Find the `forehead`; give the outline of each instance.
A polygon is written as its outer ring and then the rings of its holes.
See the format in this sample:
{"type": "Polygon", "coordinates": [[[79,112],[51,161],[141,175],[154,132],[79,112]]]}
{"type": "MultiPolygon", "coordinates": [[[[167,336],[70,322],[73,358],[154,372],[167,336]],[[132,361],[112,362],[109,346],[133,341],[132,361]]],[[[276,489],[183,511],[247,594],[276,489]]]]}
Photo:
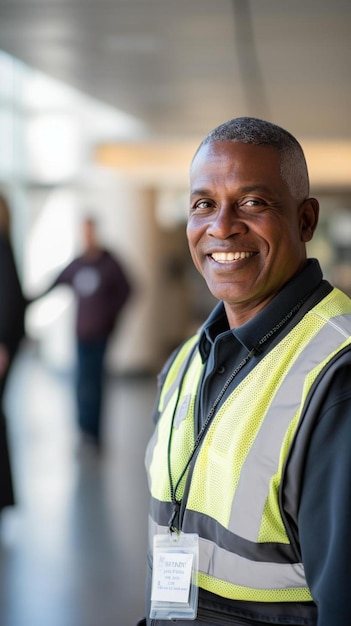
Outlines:
{"type": "Polygon", "coordinates": [[[199,150],[193,160],[190,170],[190,179],[191,185],[196,184],[202,179],[211,179],[219,182],[223,179],[236,181],[240,179],[247,184],[260,184],[264,183],[281,184],[280,167],[280,155],[277,149],[271,146],[266,146],[226,141],[219,141],[203,145],[199,150]]]}

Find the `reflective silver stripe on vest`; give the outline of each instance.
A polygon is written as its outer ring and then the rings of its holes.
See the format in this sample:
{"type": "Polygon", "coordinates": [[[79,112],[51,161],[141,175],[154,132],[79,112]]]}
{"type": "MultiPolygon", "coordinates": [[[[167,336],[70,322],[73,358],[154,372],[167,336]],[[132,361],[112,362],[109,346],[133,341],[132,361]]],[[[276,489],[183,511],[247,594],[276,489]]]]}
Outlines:
{"type": "MultiPolygon", "coordinates": [[[[200,537],[199,542],[199,572],[230,583],[236,585],[257,589],[273,589],[306,588],[306,583],[303,565],[301,563],[293,564],[287,564],[253,561],[229,552],[210,541],[200,537]]],[[[163,526],[158,525],[150,518],[149,522],[151,534],[164,534],[168,532],[168,528],[163,526]]]]}
{"type": "MultiPolygon", "coordinates": [[[[193,357],[197,347],[197,336],[194,336],[195,343],[191,346],[181,365],[172,384],[166,393],[163,402],[162,412],[164,411],[173,396],[179,389],[186,369],[193,357]]],[[[145,465],[147,474],[148,484],[151,492],[151,484],[150,469],[154,451],[158,438],[158,426],[156,425],[155,429],[146,449],[145,458],[145,465]]],[[[188,397],[186,406],[188,407],[189,395],[188,397]]],[[[185,418],[186,414],[182,417],[185,418]]]]}
{"type": "Polygon", "coordinates": [[[175,392],[178,391],[184,374],[193,357],[194,354],[197,347],[197,335],[196,337],[196,341],[194,345],[190,345],[190,348],[180,367],[172,384],[167,391],[164,397],[163,402],[163,406],[162,410],[164,410],[170,400],[175,392]]]}
{"type": "Polygon", "coordinates": [[[230,531],[250,541],[257,542],[261,525],[263,512],[268,493],[269,484],[272,476],[277,470],[282,443],[292,416],[296,413],[300,405],[306,375],[350,337],[351,329],[351,316],[343,315],[330,320],[307,345],[287,374],[276,394],[272,404],[243,465],[238,485],[233,499],[231,515],[228,527],[230,531]],[[248,493],[254,494],[253,500],[247,497],[248,493]],[[240,511],[240,515],[235,514],[240,511]]]}
{"type": "Polygon", "coordinates": [[[156,445],[158,437],[158,428],[157,424],[154,430],[154,431],[146,449],[145,455],[145,459],[144,461],[146,470],[147,478],[149,489],[151,492],[151,482],[150,469],[154,451],[154,449],[156,445]]]}

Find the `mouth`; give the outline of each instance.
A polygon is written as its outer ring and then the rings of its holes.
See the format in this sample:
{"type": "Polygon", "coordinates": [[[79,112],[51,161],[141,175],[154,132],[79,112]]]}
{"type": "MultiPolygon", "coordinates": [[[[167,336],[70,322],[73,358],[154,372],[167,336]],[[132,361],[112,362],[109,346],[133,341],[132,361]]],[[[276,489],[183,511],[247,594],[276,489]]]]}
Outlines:
{"type": "Polygon", "coordinates": [[[208,256],[218,263],[222,263],[224,264],[229,263],[233,263],[232,262],[249,258],[255,255],[255,252],[249,252],[241,251],[243,252],[237,251],[239,252],[214,252],[208,256]]]}

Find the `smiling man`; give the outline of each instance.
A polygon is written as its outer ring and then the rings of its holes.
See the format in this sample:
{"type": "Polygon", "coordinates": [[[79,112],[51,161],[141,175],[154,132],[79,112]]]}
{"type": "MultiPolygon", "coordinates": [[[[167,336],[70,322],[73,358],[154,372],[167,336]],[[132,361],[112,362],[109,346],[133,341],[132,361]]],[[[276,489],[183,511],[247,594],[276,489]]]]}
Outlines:
{"type": "Polygon", "coordinates": [[[147,450],[146,461],[150,490],[150,568],[147,595],[147,623],[160,626],[172,620],[181,623],[190,620],[201,626],[229,625],[287,624],[311,626],[349,626],[351,611],[349,584],[351,577],[351,451],[351,299],[324,280],[318,260],[307,258],[306,243],[312,239],[318,220],[318,201],[309,196],[308,172],[302,148],[291,134],[274,124],[253,118],[238,118],[225,123],[209,133],[194,156],[190,171],[191,193],[187,235],[194,264],[219,302],[200,330],[174,353],[160,375],[160,389],[155,418],[156,430],[147,450]],[[171,561],[169,555],[181,566],[170,574],[163,564],[171,561]]]}
{"type": "Polygon", "coordinates": [[[304,175],[305,184],[302,191],[295,195],[289,184],[282,179],[280,168],[281,155],[277,148],[225,141],[204,144],[196,155],[191,168],[191,206],[187,232],[192,256],[196,267],[205,278],[212,293],[224,302],[227,315],[233,328],[252,318],[274,297],[285,283],[306,265],[306,252],[305,243],[312,238],[318,216],[318,204],[316,200],[308,197],[308,185],[307,170],[304,175]]]}

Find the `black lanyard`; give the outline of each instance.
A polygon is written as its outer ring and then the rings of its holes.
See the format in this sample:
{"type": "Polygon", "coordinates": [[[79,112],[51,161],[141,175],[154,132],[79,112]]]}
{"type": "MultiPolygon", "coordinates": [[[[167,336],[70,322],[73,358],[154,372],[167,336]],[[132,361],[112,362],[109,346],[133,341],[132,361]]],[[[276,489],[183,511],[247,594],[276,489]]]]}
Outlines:
{"type": "Polygon", "coordinates": [[[211,420],[223,396],[234,379],[244,366],[246,365],[253,355],[257,354],[261,351],[258,347],[254,347],[233,371],[221,389],[214,402],[195,440],[193,449],[188,460],[175,485],[174,486],[171,469],[171,446],[173,427],[178,404],[182,389],[186,372],[194,354],[197,344],[192,350],[186,362],[186,366],[179,386],[178,396],[172,418],[170,433],[168,444],[168,472],[170,487],[171,499],[174,507],[173,512],[168,524],[170,532],[180,532],[173,524],[175,519],[179,512],[181,504],[181,500],[177,500],[176,494],[180,484],[209,426],[211,420]]]}

